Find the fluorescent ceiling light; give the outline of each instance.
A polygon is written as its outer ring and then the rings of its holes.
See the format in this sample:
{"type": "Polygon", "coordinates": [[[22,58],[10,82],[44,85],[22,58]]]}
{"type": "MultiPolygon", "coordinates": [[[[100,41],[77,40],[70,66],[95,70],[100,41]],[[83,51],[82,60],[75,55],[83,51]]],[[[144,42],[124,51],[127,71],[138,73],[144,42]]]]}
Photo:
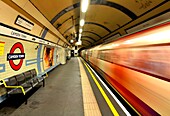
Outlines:
{"type": "Polygon", "coordinates": [[[82,45],[82,41],[80,39],[77,43],[76,41],[76,45],[82,45]]]}
{"type": "Polygon", "coordinates": [[[81,10],[84,14],[86,12],[89,4],[89,0],[82,0],[81,3],[82,1],[81,6],[81,10]]]}
{"type": "Polygon", "coordinates": [[[75,42],[73,41],[75,40],[70,40],[71,43],[75,42]]]}
{"type": "Polygon", "coordinates": [[[85,22],[84,19],[81,19],[80,22],[80,26],[83,26],[85,22]]]}
{"type": "Polygon", "coordinates": [[[81,38],[81,34],[79,34],[79,41],[81,38]]]}
{"type": "Polygon", "coordinates": [[[81,29],[79,31],[81,34],[83,30],[81,29]]]}

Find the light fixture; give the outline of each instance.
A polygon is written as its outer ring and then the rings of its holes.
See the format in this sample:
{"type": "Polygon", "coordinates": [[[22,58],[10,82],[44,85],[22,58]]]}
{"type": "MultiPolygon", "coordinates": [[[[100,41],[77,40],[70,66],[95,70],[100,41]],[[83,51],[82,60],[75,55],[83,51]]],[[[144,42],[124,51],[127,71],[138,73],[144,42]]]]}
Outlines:
{"type": "Polygon", "coordinates": [[[76,32],[74,36],[77,37],[77,36],[76,32]]]}
{"type": "Polygon", "coordinates": [[[76,41],[76,45],[82,45],[82,41],[80,39],[77,43],[76,41]]]}
{"type": "Polygon", "coordinates": [[[79,31],[81,34],[83,30],[81,29],[79,31]]]}
{"type": "Polygon", "coordinates": [[[81,33],[80,32],[79,37],[81,37],[81,33]]]}
{"type": "Polygon", "coordinates": [[[86,12],[89,4],[89,0],[82,0],[81,5],[81,10],[84,14],[86,12]]]}
{"type": "MultiPolygon", "coordinates": [[[[80,15],[80,20],[79,24],[80,22],[79,29],[79,35],[78,38],[79,36],[78,41],[81,41],[81,34],[83,31],[83,27],[85,23],[85,15],[88,8],[89,4],[91,0],[81,0],[81,4],[80,8],[81,6],[80,10],[81,8],[80,15]]],[[[77,43],[81,45],[83,43],[81,42],[77,43]]]]}
{"type": "Polygon", "coordinates": [[[79,34],[78,42],[80,39],[81,41],[81,34],[79,34]]]}
{"type": "Polygon", "coordinates": [[[80,21],[80,26],[83,26],[85,22],[84,18],[83,20],[82,18],[80,21]]]}
{"type": "Polygon", "coordinates": [[[73,41],[75,40],[70,40],[71,43],[75,42],[73,41]]]}

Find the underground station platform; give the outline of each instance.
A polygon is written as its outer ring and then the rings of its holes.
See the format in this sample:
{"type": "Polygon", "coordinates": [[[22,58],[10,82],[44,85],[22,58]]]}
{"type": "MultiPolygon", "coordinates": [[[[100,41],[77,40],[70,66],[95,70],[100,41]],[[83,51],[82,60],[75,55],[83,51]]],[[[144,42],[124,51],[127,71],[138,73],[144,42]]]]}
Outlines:
{"type": "Polygon", "coordinates": [[[45,87],[39,86],[32,90],[26,95],[24,96],[25,98],[19,96],[11,98],[5,101],[1,104],[0,115],[3,116],[9,115],[7,116],[103,116],[113,116],[140,115],[133,108],[127,105],[127,103],[122,104],[121,99],[117,96],[112,88],[93,70],[88,63],[85,62],[82,58],[78,57],[72,57],[65,65],[61,65],[51,71],[48,76],[45,80],[45,87]],[[25,104],[25,99],[27,99],[27,104],[25,104]]]}

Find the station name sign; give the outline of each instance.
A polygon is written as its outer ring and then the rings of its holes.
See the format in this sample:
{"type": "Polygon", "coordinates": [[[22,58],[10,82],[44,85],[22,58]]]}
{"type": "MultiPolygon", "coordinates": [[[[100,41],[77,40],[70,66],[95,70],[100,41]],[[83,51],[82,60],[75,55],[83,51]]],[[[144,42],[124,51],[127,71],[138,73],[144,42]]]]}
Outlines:
{"type": "Polygon", "coordinates": [[[21,33],[13,31],[11,31],[11,35],[15,37],[23,38],[27,38],[27,36],[21,33]]]}
{"type": "Polygon", "coordinates": [[[14,53],[12,54],[7,54],[7,61],[11,60],[24,59],[25,59],[25,53],[14,53]]]}
{"type": "Polygon", "coordinates": [[[23,47],[22,43],[18,42],[16,43],[12,46],[12,47],[10,51],[11,52],[7,54],[7,61],[9,61],[9,63],[12,69],[16,71],[18,71],[21,67],[23,63],[23,61],[25,58],[24,45],[23,47]],[[20,53],[15,53],[15,50],[18,49],[20,50],[20,53]],[[17,64],[13,61],[16,60],[19,59],[19,64],[18,62],[17,64]]]}
{"type": "Polygon", "coordinates": [[[6,35],[7,36],[16,38],[24,40],[33,42],[42,44],[52,46],[57,46],[57,45],[53,43],[46,40],[44,40],[42,39],[31,35],[23,32],[19,30],[12,28],[1,23],[0,24],[0,35],[6,35]]]}

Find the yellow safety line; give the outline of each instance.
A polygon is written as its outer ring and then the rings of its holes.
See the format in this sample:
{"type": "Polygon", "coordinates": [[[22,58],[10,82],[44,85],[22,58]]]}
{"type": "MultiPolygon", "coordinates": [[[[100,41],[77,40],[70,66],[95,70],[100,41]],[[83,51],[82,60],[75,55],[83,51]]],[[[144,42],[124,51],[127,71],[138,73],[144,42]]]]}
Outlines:
{"type": "Polygon", "coordinates": [[[105,92],[104,91],[95,77],[87,65],[84,63],[84,64],[88,70],[94,81],[101,93],[108,105],[112,112],[114,116],[119,116],[118,112],[116,110],[110,100],[107,96],[105,92]]]}
{"type": "MultiPolygon", "coordinates": [[[[136,113],[140,116],[142,115],[128,102],[115,88],[113,88],[121,97],[124,101],[125,99],[125,101],[136,113]]],[[[112,86],[107,80],[106,80],[109,85],[112,86]]]]}
{"type": "Polygon", "coordinates": [[[23,94],[25,95],[25,91],[23,87],[21,86],[7,86],[5,80],[2,80],[5,87],[8,88],[21,88],[23,94]]]}
{"type": "MultiPolygon", "coordinates": [[[[140,116],[142,115],[128,102],[115,88],[113,88],[121,97],[124,101],[125,99],[125,101],[136,113],[140,116]]],[[[109,85],[112,86],[107,80],[106,80],[109,85]]]]}

